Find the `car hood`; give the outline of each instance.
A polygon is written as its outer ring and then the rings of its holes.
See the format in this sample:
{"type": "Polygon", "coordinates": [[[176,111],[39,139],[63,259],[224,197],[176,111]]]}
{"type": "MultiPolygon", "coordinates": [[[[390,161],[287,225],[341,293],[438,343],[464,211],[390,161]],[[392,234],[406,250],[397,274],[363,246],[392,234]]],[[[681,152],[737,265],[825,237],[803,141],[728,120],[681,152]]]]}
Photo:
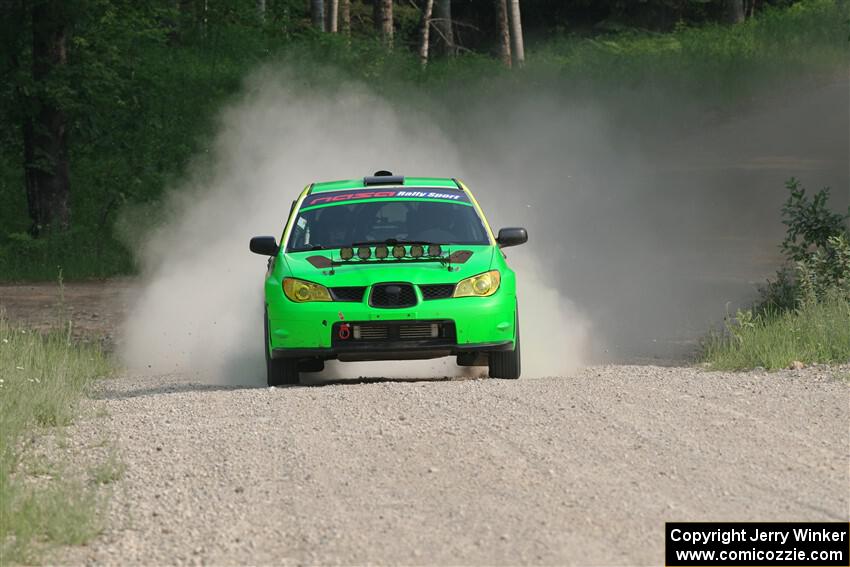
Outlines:
{"type": "Polygon", "coordinates": [[[445,246],[446,251],[459,256],[467,256],[460,251],[467,251],[471,254],[462,262],[451,262],[451,273],[447,265],[436,262],[398,262],[391,259],[380,262],[361,262],[354,260],[331,269],[327,267],[317,267],[313,264],[323,264],[314,257],[334,258],[339,260],[339,250],[287,253],[283,256],[289,273],[284,275],[318,283],[329,287],[352,286],[366,286],[382,282],[409,282],[419,284],[454,283],[463,279],[490,270],[497,246],[481,245],[476,246],[458,245],[451,247],[445,246]]]}

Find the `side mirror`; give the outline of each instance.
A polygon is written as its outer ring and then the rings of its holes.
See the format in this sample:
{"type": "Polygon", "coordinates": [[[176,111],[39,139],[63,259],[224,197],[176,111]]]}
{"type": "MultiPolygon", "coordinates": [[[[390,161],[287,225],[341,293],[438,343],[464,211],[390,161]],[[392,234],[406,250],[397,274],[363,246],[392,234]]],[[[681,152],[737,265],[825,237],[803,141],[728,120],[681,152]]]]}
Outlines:
{"type": "Polygon", "coordinates": [[[257,236],[250,239],[250,250],[254,253],[267,256],[276,256],[279,250],[279,247],[274,236],[257,236]]]}
{"type": "Polygon", "coordinates": [[[496,241],[501,248],[519,245],[526,243],[528,239],[527,229],[515,227],[517,228],[504,228],[500,229],[496,241]]]}

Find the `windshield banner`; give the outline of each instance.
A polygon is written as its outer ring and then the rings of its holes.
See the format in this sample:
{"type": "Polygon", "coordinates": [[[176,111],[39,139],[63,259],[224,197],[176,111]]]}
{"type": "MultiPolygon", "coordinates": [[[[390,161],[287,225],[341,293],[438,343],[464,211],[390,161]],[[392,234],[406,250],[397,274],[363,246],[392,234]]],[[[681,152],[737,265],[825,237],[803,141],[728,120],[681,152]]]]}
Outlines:
{"type": "Polygon", "coordinates": [[[469,199],[466,193],[459,190],[446,189],[414,188],[407,189],[361,189],[338,191],[309,195],[302,204],[302,208],[337,203],[342,203],[353,200],[376,199],[420,199],[469,203],[469,199]]]}

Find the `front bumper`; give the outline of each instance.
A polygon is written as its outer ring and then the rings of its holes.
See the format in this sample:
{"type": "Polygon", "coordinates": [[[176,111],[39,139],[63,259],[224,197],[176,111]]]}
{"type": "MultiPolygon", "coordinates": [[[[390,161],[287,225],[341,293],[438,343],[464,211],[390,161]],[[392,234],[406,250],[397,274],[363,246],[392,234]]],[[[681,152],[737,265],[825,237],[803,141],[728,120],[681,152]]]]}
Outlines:
{"type": "Polygon", "coordinates": [[[388,342],[380,344],[354,344],[324,348],[304,348],[298,349],[278,348],[272,350],[272,358],[306,358],[337,359],[348,361],[394,360],[439,358],[458,354],[514,350],[514,341],[501,341],[501,342],[454,345],[413,344],[409,342],[388,342]]]}
{"type": "Polygon", "coordinates": [[[492,296],[455,298],[420,301],[416,306],[400,309],[383,309],[371,307],[364,302],[323,302],[296,304],[281,296],[268,299],[269,333],[270,351],[274,357],[315,357],[366,360],[416,358],[432,358],[465,352],[501,350],[512,350],[516,335],[516,300],[514,294],[501,290],[492,296]],[[442,335],[443,342],[428,340],[418,344],[414,341],[384,341],[380,343],[342,344],[333,336],[339,324],[372,323],[400,324],[443,320],[452,324],[454,330],[451,335],[442,335]]]}

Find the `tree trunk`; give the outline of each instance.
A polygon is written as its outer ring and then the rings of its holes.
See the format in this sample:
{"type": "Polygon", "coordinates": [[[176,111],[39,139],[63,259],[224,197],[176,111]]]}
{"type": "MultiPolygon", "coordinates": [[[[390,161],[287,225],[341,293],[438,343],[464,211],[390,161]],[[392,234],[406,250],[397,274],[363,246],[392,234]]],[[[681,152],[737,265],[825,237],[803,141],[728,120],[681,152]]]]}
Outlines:
{"type": "Polygon", "coordinates": [[[524,43],[519,0],[510,0],[510,19],[512,46],[512,51],[514,62],[517,67],[522,67],[524,64],[524,43]]]}
{"type": "Polygon", "coordinates": [[[510,34],[508,20],[507,0],[494,0],[496,15],[498,34],[499,59],[506,68],[511,68],[511,53],[510,34]]]}
{"type": "Polygon", "coordinates": [[[388,49],[392,49],[393,45],[393,5],[392,0],[374,0],[373,11],[373,18],[376,31],[380,36],[383,43],[388,49]]]}
{"type": "Polygon", "coordinates": [[[70,226],[70,186],[66,131],[66,118],[58,103],[48,93],[47,82],[60,73],[59,68],[67,63],[66,43],[68,24],[64,0],[46,0],[34,3],[31,10],[32,26],[32,76],[39,93],[34,98],[34,115],[28,115],[23,124],[25,169],[28,209],[33,222],[32,233],[37,234],[48,227],[66,229],[70,226]]]}
{"type": "Polygon", "coordinates": [[[208,25],[209,0],[203,0],[202,24],[202,35],[205,39],[207,37],[208,25]]]}
{"type": "Polygon", "coordinates": [[[313,26],[320,31],[324,31],[324,5],[323,0],[311,0],[310,6],[311,8],[311,21],[313,26]]]}
{"type": "Polygon", "coordinates": [[[332,33],[338,33],[338,16],[339,0],[327,0],[325,24],[325,31],[332,33]]]}
{"type": "Polygon", "coordinates": [[[745,18],[743,0],[725,0],[726,4],[726,21],[729,23],[735,24],[743,22],[745,18]]]}
{"type": "Polygon", "coordinates": [[[444,55],[451,56],[455,55],[455,47],[452,18],[451,4],[451,0],[436,0],[435,7],[436,17],[434,20],[434,28],[437,33],[438,40],[439,52],[444,55]]]}
{"type": "Polygon", "coordinates": [[[427,66],[429,53],[430,39],[430,31],[432,15],[434,0],[426,0],[423,8],[420,35],[420,41],[419,56],[422,67],[427,66]]]}
{"type": "Polygon", "coordinates": [[[350,13],[351,0],[341,0],[341,9],[342,31],[346,36],[350,36],[351,28],[351,11],[350,13]]]}
{"type": "Polygon", "coordinates": [[[266,0],[256,0],[256,6],[258,19],[260,23],[265,23],[266,13],[266,0]]]}

